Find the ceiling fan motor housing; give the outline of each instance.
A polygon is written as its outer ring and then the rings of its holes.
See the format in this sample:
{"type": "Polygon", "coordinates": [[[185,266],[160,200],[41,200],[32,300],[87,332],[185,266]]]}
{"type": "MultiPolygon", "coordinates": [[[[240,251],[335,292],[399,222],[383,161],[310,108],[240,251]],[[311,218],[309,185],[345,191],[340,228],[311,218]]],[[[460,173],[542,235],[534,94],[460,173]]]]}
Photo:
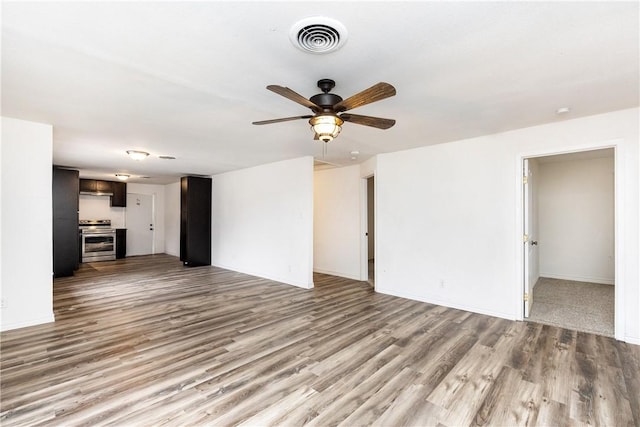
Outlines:
{"type": "Polygon", "coordinates": [[[341,101],[343,101],[341,97],[335,94],[327,93],[321,93],[323,94],[318,94],[311,97],[310,101],[317,105],[322,107],[325,109],[330,109],[336,104],[341,101]]]}
{"type": "Polygon", "coordinates": [[[326,111],[332,109],[333,106],[343,100],[340,96],[333,94],[328,93],[335,87],[335,81],[331,79],[322,79],[317,82],[317,86],[321,89],[323,93],[315,95],[310,98],[310,101],[321,107],[326,111]]]}

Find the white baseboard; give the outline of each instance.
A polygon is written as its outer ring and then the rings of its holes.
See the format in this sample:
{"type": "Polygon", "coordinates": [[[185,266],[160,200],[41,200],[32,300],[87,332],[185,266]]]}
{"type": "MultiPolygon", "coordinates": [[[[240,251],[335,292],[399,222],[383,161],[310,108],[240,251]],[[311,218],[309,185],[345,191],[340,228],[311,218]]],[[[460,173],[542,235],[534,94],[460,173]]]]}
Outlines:
{"type": "Polygon", "coordinates": [[[624,337],[624,342],[631,344],[638,345],[640,345],[640,338],[634,337],[624,337]]]}
{"type": "Polygon", "coordinates": [[[350,279],[358,281],[362,281],[362,279],[358,276],[360,275],[352,275],[333,271],[314,268],[313,272],[317,273],[324,274],[341,277],[350,279]]]}
{"type": "Polygon", "coordinates": [[[275,275],[267,274],[246,269],[239,268],[235,266],[231,266],[216,262],[217,261],[212,261],[212,266],[245,274],[266,279],[290,285],[298,287],[305,289],[310,289],[314,287],[314,284],[312,280],[308,283],[295,281],[290,278],[286,277],[280,277],[275,275]]]}
{"type": "Polygon", "coordinates": [[[53,312],[48,315],[43,316],[31,319],[23,320],[16,322],[4,323],[3,321],[0,327],[0,331],[6,331],[16,329],[43,324],[55,322],[55,317],[53,312]]]}
{"type": "Polygon", "coordinates": [[[584,282],[602,284],[611,285],[615,285],[615,279],[610,278],[594,277],[586,277],[570,275],[565,275],[552,273],[540,272],[540,278],[548,278],[564,280],[584,282]]]}
{"type": "Polygon", "coordinates": [[[507,313],[499,312],[458,304],[453,304],[447,301],[444,301],[437,298],[431,298],[423,296],[394,291],[386,289],[375,288],[376,292],[403,298],[432,304],[470,312],[510,320],[518,320],[513,313],[507,313]]]}

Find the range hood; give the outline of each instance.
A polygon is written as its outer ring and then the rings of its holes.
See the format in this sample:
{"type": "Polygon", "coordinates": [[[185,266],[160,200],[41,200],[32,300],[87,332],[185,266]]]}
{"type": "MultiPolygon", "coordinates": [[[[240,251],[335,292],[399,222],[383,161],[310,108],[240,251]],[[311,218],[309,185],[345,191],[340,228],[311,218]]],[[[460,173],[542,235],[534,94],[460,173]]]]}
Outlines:
{"type": "Polygon", "coordinates": [[[102,196],[112,196],[114,195],[113,192],[109,192],[93,191],[80,191],[79,194],[82,195],[102,196]]]}

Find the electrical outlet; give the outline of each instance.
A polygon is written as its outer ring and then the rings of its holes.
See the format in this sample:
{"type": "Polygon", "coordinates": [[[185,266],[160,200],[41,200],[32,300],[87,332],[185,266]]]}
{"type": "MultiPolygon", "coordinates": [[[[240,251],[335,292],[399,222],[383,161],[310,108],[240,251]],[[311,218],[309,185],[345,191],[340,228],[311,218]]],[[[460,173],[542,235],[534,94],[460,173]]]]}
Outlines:
{"type": "Polygon", "coordinates": [[[445,283],[444,279],[440,279],[440,288],[444,288],[445,287],[445,283]]]}
{"type": "Polygon", "coordinates": [[[6,304],[5,299],[3,296],[1,299],[0,297],[0,309],[1,309],[5,308],[6,304]]]}

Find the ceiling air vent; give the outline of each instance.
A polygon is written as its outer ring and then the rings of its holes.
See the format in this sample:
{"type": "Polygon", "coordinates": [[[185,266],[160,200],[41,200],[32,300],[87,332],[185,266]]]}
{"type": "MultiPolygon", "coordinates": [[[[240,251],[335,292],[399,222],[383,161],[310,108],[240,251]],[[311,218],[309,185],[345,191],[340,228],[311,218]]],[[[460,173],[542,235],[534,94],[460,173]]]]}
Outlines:
{"type": "Polygon", "coordinates": [[[339,22],[330,18],[320,17],[311,17],[302,20],[293,25],[290,31],[290,38],[293,45],[306,52],[319,54],[330,53],[340,48],[347,41],[347,32],[345,27],[339,22]]]}

